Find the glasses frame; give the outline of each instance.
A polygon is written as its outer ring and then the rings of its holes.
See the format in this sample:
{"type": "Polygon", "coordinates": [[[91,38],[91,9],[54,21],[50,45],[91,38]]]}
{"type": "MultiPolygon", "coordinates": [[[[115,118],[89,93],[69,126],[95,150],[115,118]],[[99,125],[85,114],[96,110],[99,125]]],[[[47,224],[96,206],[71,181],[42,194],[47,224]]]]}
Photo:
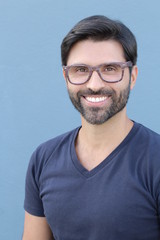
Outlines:
{"type": "Polygon", "coordinates": [[[113,62],[105,63],[95,66],[92,67],[92,66],[85,64],[75,64],[68,66],[63,66],[63,70],[65,71],[66,80],[67,78],[68,80],[71,84],[77,85],[81,85],[84,84],[89,81],[94,71],[96,71],[101,79],[103,81],[109,83],[115,83],[119,82],[123,79],[124,73],[124,69],[127,67],[132,68],[133,65],[131,61],[126,61],[128,62],[113,62]],[[110,65],[114,64],[118,66],[122,69],[122,74],[120,79],[118,80],[112,81],[108,81],[104,79],[103,78],[101,75],[100,71],[100,67],[104,65],[107,64],[105,65],[110,65]],[[88,67],[89,71],[89,75],[86,81],[82,83],[74,83],[70,80],[69,75],[68,73],[70,68],[75,66],[81,66],[88,67]]]}

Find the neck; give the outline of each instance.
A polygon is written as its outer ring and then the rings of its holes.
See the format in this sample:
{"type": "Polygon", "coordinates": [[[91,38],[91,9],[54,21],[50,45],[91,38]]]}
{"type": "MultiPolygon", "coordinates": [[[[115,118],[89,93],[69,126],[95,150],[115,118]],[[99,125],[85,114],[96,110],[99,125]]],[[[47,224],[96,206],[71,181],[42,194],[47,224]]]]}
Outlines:
{"type": "Polygon", "coordinates": [[[126,114],[126,109],[123,109],[123,110],[110,119],[105,123],[100,125],[92,125],[87,122],[83,117],[82,120],[82,127],[79,132],[79,134],[76,140],[76,144],[75,144],[77,156],[82,165],[87,169],[90,170],[92,169],[101,163],[106,157],[110,155],[113,150],[121,143],[128,134],[133,126],[133,121],[129,120],[126,114]]]}
{"type": "Polygon", "coordinates": [[[99,125],[95,125],[89,124],[83,117],[82,120],[82,127],[81,129],[78,137],[80,142],[83,142],[87,146],[94,149],[95,147],[99,147],[102,148],[107,146],[113,148],[121,142],[127,135],[130,131],[133,125],[133,122],[127,117],[126,113],[126,109],[124,107],[124,109],[113,117],[103,124],[99,125]]]}

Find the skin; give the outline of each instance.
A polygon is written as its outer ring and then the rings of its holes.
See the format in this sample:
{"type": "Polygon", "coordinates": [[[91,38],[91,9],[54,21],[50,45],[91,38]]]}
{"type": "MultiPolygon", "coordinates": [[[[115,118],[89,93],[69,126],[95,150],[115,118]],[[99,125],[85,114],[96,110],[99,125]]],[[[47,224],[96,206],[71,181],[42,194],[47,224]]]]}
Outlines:
{"type": "Polygon", "coordinates": [[[70,89],[68,87],[68,90],[69,96],[72,102],[75,107],[89,124],[102,124],[120,111],[126,106],[129,97],[130,91],[130,82],[128,85],[117,94],[116,91],[106,88],[99,89],[98,91],[94,91],[90,89],[86,90],[81,90],[76,93],[70,89]],[[87,106],[84,103],[84,98],[88,103],[94,101],[98,101],[94,107],[93,103],[87,106]],[[111,101],[109,105],[103,104],[107,101],[111,101]],[[101,96],[101,98],[97,98],[97,96],[101,96]]]}
{"type": "Polygon", "coordinates": [[[24,231],[22,240],[54,240],[53,236],[45,217],[40,217],[34,216],[26,212],[25,213],[25,218],[24,227],[24,231]]]}
{"type": "MultiPolygon", "coordinates": [[[[126,105],[122,110],[101,124],[92,124],[87,121],[81,113],[82,127],[79,132],[75,145],[78,158],[82,165],[89,171],[101,163],[123,140],[128,134],[133,127],[133,123],[128,117],[126,111],[126,105]]],[[[78,64],[86,64],[94,66],[107,62],[126,62],[124,55],[122,46],[117,42],[113,40],[101,41],[84,40],[77,43],[73,46],[71,50],[68,58],[67,65],[78,64]]],[[[114,91],[119,98],[120,92],[129,87],[131,91],[136,83],[137,75],[137,66],[134,66],[132,70],[131,77],[130,76],[128,68],[125,67],[124,76],[121,82],[115,83],[107,83],[101,80],[97,73],[93,72],[91,79],[86,83],[82,85],[74,85],[69,82],[68,81],[65,75],[65,72],[63,72],[66,82],[68,91],[73,94],[75,99],[79,91],[84,92],[90,90],[96,92],[104,90],[108,91],[114,91]],[[128,85],[130,80],[130,86],[128,85]]],[[[101,102],[95,103],[87,101],[86,97],[81,96],[81,103],[86,110],[92,108],[99,108],[98,114],[97,118],[105,112],[112,104],[112,99],[107,95],[107,99],[101,102]]],[[[101,95],[97,96],[93,95],[90,97],[101,97],[101,95]]]]}
{"type": "MultiPolygon", "coordinates": [[[[78,158],[82,165],[89,171],[91,170],[103,161],[120,143],[127,135],[133,126],[133,122],[127,117],[126,110],[126,106],[123,109],[101,124],[90,124],[81,114],[82,126],[77,137],[75,145],[78,158]]],[[[123,50],[120,44],[112,40],[96,42],[89,40],[85,40],[74,45],[69,54],[67,65],[82,63],[94,66],[107,62],[124,62],[126,61],[124,57],[123,50]]],[[[75,95],[80,91],[85,91],[89,89],[96,92],[100,90],[106,90],[115,91],[117,98],[121,91],[125,89],[129,86],[129,81],[130,77],[128,68],[126,68],[124,74],[123,81],[116,83],[106,83],[101,80],[96,72],[94,72],[90,80],[83,85],[77,86],[70,84],[67,80],[64,71],[63,73],[66,80],[68,91],[71,91],[75,95]]],[[[24,229],[23,240],[52,240],[54,239],[45,217],[36,217],[26,212],[25,215],[24,229]]],[[[99,108],[98,114],[98,118],[108,109],[109,109],[112,103],[112,99],[108,96],[103,102],[95,103],[90,102],[85,98],[81,96],[81,102],[83,105],[84,109],[99,108]]],[[[134,66],[131,75],[130,90],[132,90],[135,84],[137,76],[137,66],[134,66]]]]}

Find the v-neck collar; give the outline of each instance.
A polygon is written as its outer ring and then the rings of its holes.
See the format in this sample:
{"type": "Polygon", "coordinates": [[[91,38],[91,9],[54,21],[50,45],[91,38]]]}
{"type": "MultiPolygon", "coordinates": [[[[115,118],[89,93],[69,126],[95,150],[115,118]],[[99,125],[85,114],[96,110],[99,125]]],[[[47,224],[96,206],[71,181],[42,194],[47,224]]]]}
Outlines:
{"type": "Polygon", "coordinates": [[[110,154],[99,164],[91,170],[90,171],[88,170],[82,165],[78,159],[75,148],[75,141],[79,131],[81,127],[77,128],[75,132],[74,137],[71,143],[71,158],[74,165],[77,171],[81,173],[84,177],[89,178],[96,174],[97,173],[112,160],[125,145],[128,144],[128,143],[135,134],[137,131],[139,127],[139,124],[135,122],[132,128],[128,134],[125,138],[110,154]]]}

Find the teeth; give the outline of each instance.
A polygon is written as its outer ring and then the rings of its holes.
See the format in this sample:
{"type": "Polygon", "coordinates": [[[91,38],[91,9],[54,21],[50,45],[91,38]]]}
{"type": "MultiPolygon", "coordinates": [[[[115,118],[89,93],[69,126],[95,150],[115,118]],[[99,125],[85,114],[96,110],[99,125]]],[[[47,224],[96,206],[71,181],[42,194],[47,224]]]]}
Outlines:
{"type": "Polygon", "coordinates": [[[87,101],[92,102],[101,102],[106,100],[108,98],[106,97],[95,97],[97,98],[93,97],[86,97],[87,101]]]}

